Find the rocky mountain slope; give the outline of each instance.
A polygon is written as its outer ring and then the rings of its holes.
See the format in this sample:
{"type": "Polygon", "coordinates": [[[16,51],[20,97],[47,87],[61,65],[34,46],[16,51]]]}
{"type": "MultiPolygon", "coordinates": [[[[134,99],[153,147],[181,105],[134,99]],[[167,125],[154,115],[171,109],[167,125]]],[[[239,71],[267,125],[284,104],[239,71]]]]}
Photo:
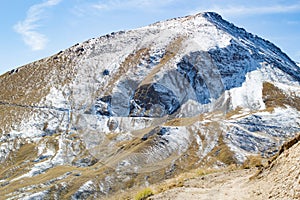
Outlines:
{"type": "Polygon", "coordinates": [[[248,156],[260,154],[267,157],[275,154],[279,146],[300,131],[300,86],[300,67],[276,46],[269,42],[245,31],[224,20],[217,13],[201,13],[196,15],[173,19],[134,30],[113,33],[81,43],[52,56],[8,72],[0,77],[0,185],[0,189],[3,199],[50,198],[59,199],[64,198],[83,199],[104,198],[123,189],[158,182],[190,169],[207,166],[217,168],[243,163],[248,156]]]}
{"type": "Polygon", "coordinates": [[[300,161],[299,163],[300,155],[300,135],[299,135],[287,143],[280,149],[279,156],[271,162],[269,166],[258,175],[254,180],[252,184],[252,196],[257,196],[257,199],[267,199],[265,198],[274,199],[300,199],[300,161]]]}
{"type": "Polygon", "coordinates": [[[258,200],[273,199],[279,200],[291,199],[289,200],[296,199],[295,200],[300,198],[300,178],[299,180],[300,170],[299,162],[300,154],[300,135],[299,135],[282,146],[279,153],[269,161],[270,163],[265,167],[259,170],[259,173],[253,169],[234,170],[232,171],[228,170],[188,179],[178,187],[171,189],[159,194],[149,197],[153,200],[157,199],[161,200],[166,199],[189,199],[193,200],[204,199],[217,199],[221,200],[226,199],[237,199],[249,200],[254,199],[258,200]]]}

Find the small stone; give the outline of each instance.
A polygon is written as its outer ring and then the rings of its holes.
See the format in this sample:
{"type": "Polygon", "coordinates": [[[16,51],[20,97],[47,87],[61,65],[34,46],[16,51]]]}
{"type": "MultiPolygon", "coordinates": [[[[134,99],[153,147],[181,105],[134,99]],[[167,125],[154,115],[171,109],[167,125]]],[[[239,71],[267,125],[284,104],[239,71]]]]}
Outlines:
{"type": "Polygon", "coordinates": [[[106,76],[110,74],[110,71],[106,69],[103,71],[103,75],[106,76]]]}

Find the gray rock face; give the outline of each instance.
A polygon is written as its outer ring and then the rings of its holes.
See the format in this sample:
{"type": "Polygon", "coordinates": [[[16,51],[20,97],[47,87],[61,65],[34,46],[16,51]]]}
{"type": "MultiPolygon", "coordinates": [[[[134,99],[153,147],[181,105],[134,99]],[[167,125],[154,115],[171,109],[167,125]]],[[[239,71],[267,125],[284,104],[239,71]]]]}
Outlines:
{"type": "Polygon", "coordinates": [[[207,86],[207,82],[211,81],[209,80],[205,80],[203,73],[201,73],[199,68],[201,68],[201,58],[201,52],[193,52],[189,55],[183,57],[181,61],[177,64],[178,69],[177,69],[179,73],[180,73],[186,77],[190,84],[193,89],[194,89],[198,102],[202,104],[206,104],[211,102],[210,99],[210,92],[207,86]]]}
{"type": "Polygon", "coordinates": [[[225,90],[229,90],[233,88],[240,87],[245,81],[247,73],[255,70],[260,68],[259,61],[254,59],[250,53],[248,49],[232,40],[230,45],[224,48],[218,48],[210,50],[209,53],[214,62],[217,67],[220,74],[221,75],[225,90]]]}
{"type": "Polygon", "coordinates": [[[95,113],[98,115],[108,116],[112,116],[112,112],[111,103],[112,98],[109,94],[109,96],[105,96],[96,100],[95,107],[95,113]]]}
{"type": "Polygon", "coordinates": [[[179,108],[180,104],[177,97],[175,95],[171,90],[160,84],[154,84],[143,85],[137,89],[132,100],[131,101],[130,116],[135,117],[162,117],[166,115],[171,115],[179,108]]]}

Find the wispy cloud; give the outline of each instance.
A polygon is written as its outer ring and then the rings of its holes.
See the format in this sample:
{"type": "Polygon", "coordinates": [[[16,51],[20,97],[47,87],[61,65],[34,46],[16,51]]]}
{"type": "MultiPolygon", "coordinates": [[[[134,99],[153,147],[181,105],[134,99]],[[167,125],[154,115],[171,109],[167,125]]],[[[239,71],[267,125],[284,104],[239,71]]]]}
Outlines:
{"type": "Polygon", "coordinates": [[[44,49],[48,40],[46,36],[45,35],[38,32],[37,29],[39,26],[38,22],[42,19],[46,8],[54,6],[60,3],[63,0],[47,0],[42,3],[31,6],[27,12],[27,16],[26,17],[23,21],[19,21],[14,27],[14,29],[17,33],[21,34],[26,45],[27,44],[33,50],[40,50],[44,49]]]}
{"type": "Polygon", "coordinates": [[[266,14],[288,13],[296,12],[300,11],[300,3],[296,3],[298,4],[286,5],[276,5],[266,6],[268,5],[253,7],[248,7],[240,5],[230,6],[231,5],[221,7],[219,6],[215,6],[208,8],[204,8],[206,9],[200,8],[196,9],[191,13],[195,13],[201,11],[213,11],[224,15],[231,16],[253,15],[266,14]]]}

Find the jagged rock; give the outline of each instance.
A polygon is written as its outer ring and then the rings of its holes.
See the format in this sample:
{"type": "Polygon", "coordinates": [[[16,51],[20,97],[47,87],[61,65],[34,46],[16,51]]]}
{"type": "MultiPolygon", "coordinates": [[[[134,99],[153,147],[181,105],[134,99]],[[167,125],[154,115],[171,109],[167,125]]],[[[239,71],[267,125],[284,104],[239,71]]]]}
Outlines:
{"type": "Polygon", "coordinates": [[[137,117],[162,117],[166,115],[170,115],[174,113],[179,107],[180,105],[178,99],[171,90],[167,88],[162,85],[153,83],[155,84],[145,85],[143,85],[137,89],[132,100],[131,101],[130,116],[137,117]]]}

